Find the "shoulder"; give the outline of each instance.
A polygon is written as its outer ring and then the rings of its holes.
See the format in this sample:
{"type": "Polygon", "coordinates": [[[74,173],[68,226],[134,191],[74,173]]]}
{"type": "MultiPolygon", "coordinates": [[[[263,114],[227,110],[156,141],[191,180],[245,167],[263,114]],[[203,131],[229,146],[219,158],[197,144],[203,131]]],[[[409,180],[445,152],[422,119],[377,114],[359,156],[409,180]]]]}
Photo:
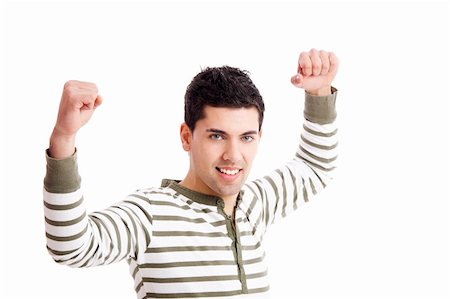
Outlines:
{"type": "Polygon", "coordinates": [[[167,187],[147,187],[149,188],[144,188],[138,189],[131,193],[130,196],[133,196],[144,197],[150,200],[151,199],[155,200],[160,199],[173,198],[177,195],[176,191],[171,188],[167,187]]]}

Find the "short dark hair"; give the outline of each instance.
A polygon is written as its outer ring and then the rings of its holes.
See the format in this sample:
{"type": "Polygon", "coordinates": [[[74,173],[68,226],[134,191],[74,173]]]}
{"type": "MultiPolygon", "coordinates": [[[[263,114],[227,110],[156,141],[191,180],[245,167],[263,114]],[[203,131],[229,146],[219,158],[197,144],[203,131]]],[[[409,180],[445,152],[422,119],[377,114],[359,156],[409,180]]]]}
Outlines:
{"type": "Polygon", "coordinates": [[[259,129],[261,129],[265,109],[263,99],[258,90],[250,78],[247,71],[228,66],[220,67],[208,67],[195,76],[187,88],[185,96],[185,123],[193,132],[196,122],[204,117],[204,106],[236,108],[241,108],[256,107],[259,113],[259,129]]]}

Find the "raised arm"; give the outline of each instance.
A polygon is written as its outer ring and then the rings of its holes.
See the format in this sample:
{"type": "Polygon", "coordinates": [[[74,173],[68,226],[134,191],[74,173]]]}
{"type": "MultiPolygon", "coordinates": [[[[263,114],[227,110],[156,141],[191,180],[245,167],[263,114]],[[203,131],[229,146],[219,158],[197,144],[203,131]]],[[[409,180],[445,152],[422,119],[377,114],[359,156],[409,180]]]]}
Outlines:
{"type": "Polygon", "coordinates": [[[81,180],[78,173],[77,160],[77,154],[75,150],[75,137],[79,129],[89,121],[96,107],[100,105],[102,101],[95,84],[77,81],[70,81],[65,84],[59,110],[57,121],[50,139],[50,147],[47,151],[47,172],[44,181],[44,205],[45,223],[48,251],[56,262],[74,267],[84,267],[110,263],[118,261],[124,258],[136,256],[139,250],[144,250],[150,239],[151,218],[145,211],[149,209],[149,204],[144,196],[140,194],[133,194],[119,204],[104,210],[87,215],[80,186],[81,180]]]}
{"type": "Polygon", "coordinates": [[[335,168],[335,161],[337,157],[337,130],[334,122],[336,117],[335,103],[337,91],[331,84],[336,75],[338,67],[338,59],[334,53],[312,49],[311,51],[301,53],[298,62],[297,72],[291,79],[292,84],[297,87],[305,89],[304,122],[299,145],[296,151],[294,159],[284,165],[267,176],[249,183],[246,186],[253,195],[253,202],[249,206],[256,206],[251,217],[255,223],[263,222],[265,227],[288,214],[302,204],[309,201],[312,197],[326,187],[332,178],[332,172],[335,168]]]}

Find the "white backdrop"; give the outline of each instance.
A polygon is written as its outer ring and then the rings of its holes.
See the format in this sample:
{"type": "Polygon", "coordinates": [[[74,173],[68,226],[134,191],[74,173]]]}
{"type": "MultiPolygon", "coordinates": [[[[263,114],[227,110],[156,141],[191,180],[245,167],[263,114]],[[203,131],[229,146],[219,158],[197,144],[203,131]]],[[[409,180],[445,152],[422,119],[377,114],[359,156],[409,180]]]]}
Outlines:
{"type": "Polygon", "coordinates": [[[340,70],[334,84],[339,90],[338,101],[340,148],[339,170],[332,185],[315,200],[271,229],[265,241],[274,298],[359,298],[434,299],[450,297],[449,156],[449,5],[444,2],[388,3],[352,2],[160,2],[1,2],[1,116],[1,187],[0,298],[135,298],[127,263],[88,269],[71,269],[55,264],[46,252],[42,200],[42,183],[45,172],[44,152],[53,127],[64,82],[73,79],[96,82],[106,101],[79,134],[77,142],[84,193],[90,210],[105,208],[137,188],[159,185],[161,178],[183,178],[188,166],[187,156],[179,143],[178,130],[183,117],[183,98],[186,86],[202,66],[232,65],[247,69],[265,99],[267,108],[263,138],[252,174],[255,178],[277,167],[293,155],[297,144],[303,106],[303,92],[290,85],[299,53],[312,47],[334,51],[341,58],[340,70]]]}

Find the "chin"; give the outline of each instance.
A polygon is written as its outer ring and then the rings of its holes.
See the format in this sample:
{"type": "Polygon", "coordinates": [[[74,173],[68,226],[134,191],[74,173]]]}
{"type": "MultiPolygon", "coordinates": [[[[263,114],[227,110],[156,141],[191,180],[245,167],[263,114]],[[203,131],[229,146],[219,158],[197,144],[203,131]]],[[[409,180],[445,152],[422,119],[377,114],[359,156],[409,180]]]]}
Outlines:
{"type": "Polygon", "coordinates": [[[217,193],[222,197],[232,196],[237,194],[240,192],[243,185],[244,184],[235,184],[237,185],[229,186],[218,186],[218,188],[216,190],[217,193]]]}

